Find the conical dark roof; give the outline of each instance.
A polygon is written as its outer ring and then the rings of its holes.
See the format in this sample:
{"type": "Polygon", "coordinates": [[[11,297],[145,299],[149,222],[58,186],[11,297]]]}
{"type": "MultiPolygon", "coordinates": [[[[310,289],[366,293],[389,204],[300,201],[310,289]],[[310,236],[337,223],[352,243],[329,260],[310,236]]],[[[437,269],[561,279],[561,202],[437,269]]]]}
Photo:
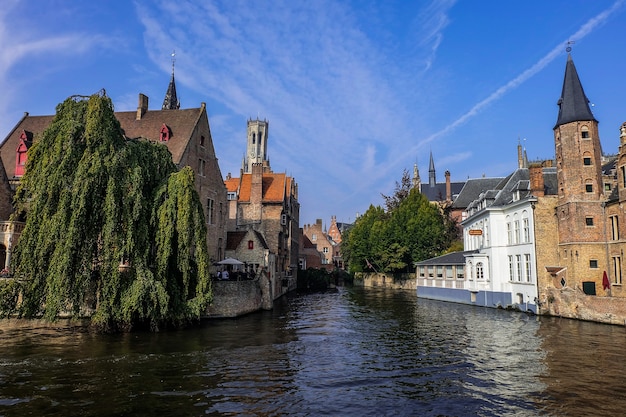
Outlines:
{"type": "Polygon", "coordinates": [[[175,83],[174,72],[172,69],[172,76],[164,100],[162,107],[162,110],[180,109],[180,103],[177,98],[176,88],[175,83]]]}
{"type": "Polygon", "coordinates": [[[558,102],[559,110],[557,122],[555,128],[561,125],[575,121],[597,121],[594,117],[589,106],[589,101],[585,94],[570,53],[568,55],[561,97],[558,102]]]}

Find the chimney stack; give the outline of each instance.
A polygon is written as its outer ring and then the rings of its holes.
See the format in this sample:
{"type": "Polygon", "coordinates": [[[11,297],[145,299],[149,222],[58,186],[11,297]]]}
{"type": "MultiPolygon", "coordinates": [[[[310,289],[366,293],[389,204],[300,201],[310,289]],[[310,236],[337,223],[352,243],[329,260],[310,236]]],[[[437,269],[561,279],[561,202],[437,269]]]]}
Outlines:
{"type": "Polygon", "coordinates": [[[545,187],[543,175],[543,167],[539,164],[534,164],[529,167],[529,172],[531,192],[535,197],[541,197],[545,195],[545,187]]]}
{"type": "Polygon", "coordinates": [[[148,98],[145,94],[139,93],[139,101],[137,111],[136,120],[141,120],[144,114],[147,112],[148,108],[148,98]]]}
{"type": "Polygon", "coordinates": [[[451,186],[450,177],[450,173],[447,169],[445,172],[446,188],[446,200],[451,202],[452,200],[451,186]]]}

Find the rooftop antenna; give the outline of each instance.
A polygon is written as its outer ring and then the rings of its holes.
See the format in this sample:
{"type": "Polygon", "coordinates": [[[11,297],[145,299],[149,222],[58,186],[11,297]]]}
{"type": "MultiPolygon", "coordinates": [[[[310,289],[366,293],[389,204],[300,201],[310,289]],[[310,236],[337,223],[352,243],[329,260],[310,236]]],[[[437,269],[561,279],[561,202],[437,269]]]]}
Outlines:
{"type": "Polygon", "coordinates": [[[576,42],[572,40],[568,40],[567,43],[566,52],[569,53],[570,53],[572,49],[571,45],[572,45],[576,42]]]}

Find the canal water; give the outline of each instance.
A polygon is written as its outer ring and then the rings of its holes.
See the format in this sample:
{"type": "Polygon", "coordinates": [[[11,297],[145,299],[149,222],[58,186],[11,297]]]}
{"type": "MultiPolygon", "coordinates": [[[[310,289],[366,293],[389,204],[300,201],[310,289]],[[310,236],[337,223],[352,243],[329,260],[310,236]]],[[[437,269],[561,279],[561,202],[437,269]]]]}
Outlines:
{"type": "Polygon", "coordinates": [[[62,325],[24,324],[15,320],[0,322],[0,416],[387,416],[620,416],[626,411],[626,328],[557,318],[540,318],[520,313],[417,299],[414,292],[341,287],[336,293],[284,297],[274,310],[236,319],[207,321],[197,328],[174,332],[100,335],[62,325]]]}

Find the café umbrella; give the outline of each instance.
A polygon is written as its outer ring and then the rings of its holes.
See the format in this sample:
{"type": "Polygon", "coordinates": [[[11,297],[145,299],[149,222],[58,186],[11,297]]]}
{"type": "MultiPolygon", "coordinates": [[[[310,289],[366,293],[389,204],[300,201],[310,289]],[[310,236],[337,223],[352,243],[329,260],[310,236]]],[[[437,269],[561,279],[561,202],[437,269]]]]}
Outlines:
{"type": "Polygon", "coordinates": [[[244,263],[234,258],[225,258],[224,260],[217,262],[217,264],[222,265],[244,265],[244,263]]]}

